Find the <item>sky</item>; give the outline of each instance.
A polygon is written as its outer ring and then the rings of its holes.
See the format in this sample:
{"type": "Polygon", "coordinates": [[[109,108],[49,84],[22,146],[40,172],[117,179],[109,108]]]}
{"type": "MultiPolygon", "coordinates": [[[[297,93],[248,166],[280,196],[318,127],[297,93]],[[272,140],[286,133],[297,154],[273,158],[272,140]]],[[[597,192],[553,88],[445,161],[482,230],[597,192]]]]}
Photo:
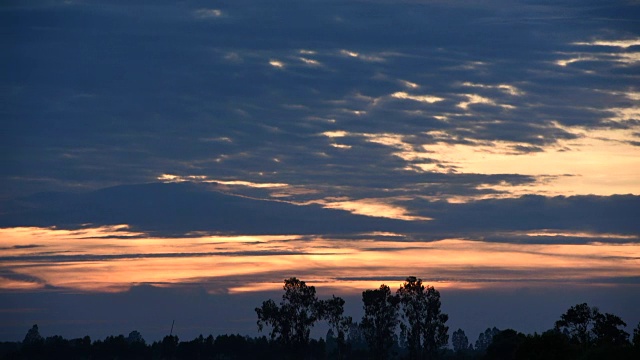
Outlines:
{"type": "Polygon", "coordinates": [[[473,342],[485,327],[513,328],[527,333],[547,331],[568,307],[584,302],[622,317],[631,328],[640,322],[640,59],[640,1],[541,0],[489,0],[472,4],[459,0],[152,1],[5,1],[0,7],[0,157],[0,340],[21,340],[35,322],[43,335],[102,338],[137,330],[148,340],[162,339],[175,319],[175,332],[185,341],[202,334],[258,334],[254,309],[269,298],[279,299],[283,279],[295,276],[317,287],[320,297],[344,296],[348,314],[361,318],[361,292],[384,283],[396,290],[407,276],[415,275],[441,292],[443,311],[449,313],[450,332],[462,327],[473,342]]]}

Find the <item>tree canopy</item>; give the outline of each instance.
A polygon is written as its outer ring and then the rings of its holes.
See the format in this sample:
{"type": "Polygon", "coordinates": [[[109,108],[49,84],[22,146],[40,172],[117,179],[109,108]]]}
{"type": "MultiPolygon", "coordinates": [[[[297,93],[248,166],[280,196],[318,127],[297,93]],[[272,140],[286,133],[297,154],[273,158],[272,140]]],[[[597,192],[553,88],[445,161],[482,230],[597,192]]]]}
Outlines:
{"type": "Polygon", "coordinates": [[[370,349],[374,359],[385,359],[394,342],[394,338],[398,322],[398,305],[399,301],[398,297],[393,295],[389,287],[383,284],[379,289],[371,290],[367,290],[362,293],[362,298],[364,310],[364,315],[361,322],[361,326],[364,337],[370,349]]]}
{"type": "Polygon", "coordinates": [[[424,286],[421,279],[411,276],[406,279],[406,280],[397,291],[400,305],[400,312],[402,319],[400,325],[403,335],[405,335],[411,359],[418,359],[433,358],[441,348],[447,345],[448,341],[448,327],[445,325],[448,320],[448,315],[441,312],[440,293],[432,286],[424,286]]]}
{"type": "Polygon", "coordinates": [[[303,346],[309,342],[310,331],[320,316],[320,310],[314,286],[307,286],[305,282],[294,277],[284,280],[283,288],[285,292],[279,306],[271,299],[264,301],[261,307],[255,309],[258,316],[258,329],[262,330],[265,325],[271,326],[272,328],[270,335],[272,339],[276,339],[286,345],[291,344],[299,346],[303,346]]]}
{"type": "Polygon", "coordinates": [[[603,360],[607,359],[628,360],[640,359],[640,323],[634,328],[632,340],[624,329],[626,324],[619,316],[603,312],[584,303],[570,307],[550,329],[542,333],[524,334],[512,329],[500,331],[496,327],[488,328],[478,336],[475,349],[470,346],[464,330],[458,329],[452,333],[452,350],[446,348],[448,338],[447,315],[440,312],[440,295],[433,287],[423,285],[420,279],[410,276],[394,294],[388,286],[383,284],[379,288],[362,292],[363,317],[359,325],[344,313],[345,300],[334,295],[324,301],[317,298],[315,288],[296,278],[284,279],[282,299],[278,305],[272,300],[265,301],[256,309],[259,330],[266,326],[271,327],[270,337],[252,337],[237,335],[199,336],[193,340],[183,341],[173,334],[148,344],[137,330],[131,331],[128,336],[116,335],[93,341],[89,336],[68,340],[58,335],[43,337],[37,324],[30,327],[22,342],[0,342],[0,359],[250,359],[300,359],[311,360],[342,359],[452,359],[461,360],[500,359],[528,360],[537,359],[553,360],[576,359],[603,360]],[[325,339],[311,339],[311,328],[319,321],[325,321],[330,328],[325,339]]]}

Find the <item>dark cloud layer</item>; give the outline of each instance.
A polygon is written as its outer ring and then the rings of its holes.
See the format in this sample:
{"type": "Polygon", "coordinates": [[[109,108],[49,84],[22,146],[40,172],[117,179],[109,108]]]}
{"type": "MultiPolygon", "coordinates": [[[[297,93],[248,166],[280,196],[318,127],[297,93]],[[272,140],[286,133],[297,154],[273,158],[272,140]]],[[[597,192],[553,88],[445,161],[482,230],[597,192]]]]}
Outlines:
{"type": "MultiPolygon", "coordinates": [[[[212,10],[210,2],[168,2],[148,4],[92,1],[77,3],[47,2],[3,7],[1,13],[4,46],[11,55],[0,60],[6,71],[2,81],[3,155],[6,161],[0,173],[5,197],[12,193],[147,182],[164,173],[193,174],[304,184],[321,182],[336,188],[358,180],[361,189],[375,194],[371,175],[387,185],[395,181],[416,182],[412,173],[396,171],[407,163],[391,154],[391,149],[356,141],[350,151],[333,148],[320,132],[338,130],[361,133],[392,133],[415,136],[428,131],[445,131],[449,143],[513,141],[517,152],[538,152],[546,145],[577,137],[553,124],[607,127],[605,108],[625,100],[623,95],[602,96],[602,92],[633,89],[633,74],[638,64],[618,64],[605,61],[572,64],[571,68],[559,67],[555,61],[597,50],[570,44],[600,37],[626,38],[637,34],[632,25],[639,7],[621,2],[602,4],[528,2],[509,4],[497,1],[470,7],[448,2],[353,2],[315,1],[284,5],[277,2],[238,1],[212,10]],[[444,100],[431,104],[389,97],[398,91],[439,97],[444,100]],[[495,104],[470,104],[466,110],[456,105],[467,100],[466,93],[490,98],[495,104]],[[494,86],[509,83],[526,96],[512,95],[494,86]],[[407,90],[401,81],[415,82],[421,87],[407,90]],[[442,122],[433,116],[448,116],[456,121],[442,122]],[[484,84],[492,87],[468,87],[463,83],[484,84]],[[283,67],[270,66],[270,61],[278,61],[283,67]]],[[[632,49],[606,48],[605,53],[630,53],[632,49]]],[[[435,142],[422,135],[416,146],[435,142]]],[[[465,192],[473,191],[476,184],[469,183],[465,192]]]]}
{"type": "MultiPolygon", "coordinates": [[[[508,242],[551,242],[555,239],[561,243],[568,241],[590,242],[594,239],[575,237],[566,241],[561,237],[540,237],[523,239],[514,234],[504,235],[516,231],[553,229],[560,231],[612,234],[640,235],[640,225],[636,220],[640,207],[640,197],[635,195],[550,197],[531,195],[518,198],[481,200],[461,204],[415,200],[406,202],[413,213],[430,218],[432,220],[406,221],[357,215],[341,210],[324,209],[318,205],[301,205],[275,200],[251,198],[219,192],[207,184],[177,183],[169,184],[153,183],[108,188],[84,193],[44,193],[9,201],[3,206],[12,210],[0,216],[0,227],[31,226],[79,229],[89,224],[93,226],[127,224],[135,231],[164,236],[183,236],[195,231],[224,234],[331,234],[354,235],[365,232],[383,231],[401,233],[418,240],[460,236],[508,242]]],[[[604,240],[623,242],[638,241],[638,237],[604,240]]]]}
{"type": "MultiPolygon", "coordinates": [[[[640,7],[637,1],[531,0],[454,1],[320,0],[290,2],[245,0],[220,3],[193,0],[81,1],[6,1],[0,8],[0,160],[0,227],[31,226],[73,229],[126,223],[138,235],[123,234],[124,241],[147,236],[190,237],[194,234],[295,234],[348,241],[374,240],[401,243],[459,238],[486,243],[545,244],[638,243],[640,204],[636,175],[619,180],[607,172],[623,154],[590,152],[595,146],[640,145],[638,74],[640,70],[640,7]],[[560,164],[549,156],[549,167],[492,168],[492,159],[480,157],[480,170],[464,168],[470,154],[520,156],[524,165],[531,157],[579,153],[592,159],[598,183],[626,184],[601,191],[589,188],[537,191],[569,179],[590,179],[570,164],[560,164]],[[416,221],[359,215],[327,206],[360,202],[402,207],[416,221]],[[173,176],[187,182],[163,184],[173,176]]],[[[138,329],[149,339],[160,339],[175,318],[182,339],[210,333],[255,332],[254,308],[267,294],[208,294],[201,286],[257,280],[239,276],[234,278],[204,278],[163,289],[145,284],[117,294],[79,293],[46,285],[43,292],[0,290],[0,339],[20,340],[36,320],[44,335],[101,336],[138,329]]],[[[631,271],[626,275],[591,280],[608,285],[606,293],[585,283],[569,290],[548,279],[548,288],[443,292],[443,304],[451,315],[450,328],[464,327],[471,335],[493,325],[527,331],[545,331],[567,307],[584,300],[631,321],[637,321],[638,276],[631,271]]],[[[173,258],[178,253],[140,254],[21,256],[21,260],[66,262],[148,257],[173,258]]],[[[0,281],[42,286],[44,280],[12,268],[18,257],[0,257],[0,281]]],[[[492,272],[543,281],[551,270],[488,269],[476,281],[490,281],[492,272]]],[[[35,241],[0,249],[26,253],[41,246],[35,241]]],[[[255,251],[248,249],[223,255],[288,255],[284,252],[255,251]]],[[[268,282],[292,275],[264,270],[259,281],[268,282]]],[[[366,250],[395,252],[399,247],[373,243],[366,250]]],[[[348,298],[349,313],[360,314],[359,298],[348,298]]],[[[456,269],[451,269],[441,281],[455,281],[456,269]]],[[[294,276],[314,276],[304,267],[294,276]]],[[[395,273],[381,279],[397,280],[395,273]]]]}
{"type": "Polygon", "coordinates": [[[401,222],[394,220],[379,220],[368,217],[353,215],[345,211],[324,209],[317,205],[298,206],[289,203],[240,197],[209,190],[207,185],[154,183],[150,184],[122,186],[108,188],[86,193],[73,194],[63,193],[43,193],[12,201],[8,207],[19,210],[2,217],[2,227],[33,226],[71,228],[80,228],[89,224],[96,226],[104,225],[127,224],[132,226],[133,230],[166,235],[176,234],[181,235],[196,231],[208,231],[212,233],[233,234],[316,234],[346,233],[388,229],[399,230],[401,222]]]}

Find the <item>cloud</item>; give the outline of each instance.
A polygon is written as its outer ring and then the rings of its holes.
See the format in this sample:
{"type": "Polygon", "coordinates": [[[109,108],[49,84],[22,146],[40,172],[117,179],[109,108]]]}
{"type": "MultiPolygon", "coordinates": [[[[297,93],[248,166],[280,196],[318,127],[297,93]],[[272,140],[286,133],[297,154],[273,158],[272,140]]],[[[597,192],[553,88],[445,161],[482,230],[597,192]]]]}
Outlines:
{"type": "MultiPolygon", "coordinates": [[[[44,71],[31,79],[23,69],[15,73],[20,82],[44,79],[25,88],[38,89],[30,99],[40,102],[38,94],[51,93],[45,80],[71,69],[72,80],[62,78],[59,92],[45,107],[30,103],[17,86],[11,92],[9,118],[23,120],[8,123],[6,154],[31,154],[32,162],[7,163],[4,189],[26,194],[39,190],[95,189],[116,184],[149,182],[164,174],[206,176],[213,179],[308,186],[340,189],[359,183],[357,198],[374,198],[379,187],[365,180],[371,178],[389,184],[399,180],[402,188],[417,180],[412,173],[446,172],[456,170],[456,164],[444,164],[422,150],[436,141],[423,134],[443,133],[450,143],[486,146],[499,139],[513,153],[544,153],[576,133],[572,128],[551,125],[594,127],[613,115],[601,109],[629,109],[605,103],[601,91],[592,91],[599,81],[587,74],[568,72],[550,65],[562,53],[576,52],[575,42],[588,41],[573,34],[573,23],[552,23],[548,30],[564,36],[542,42],[532,37],[532,27],[511,28],[512,38],[491,36],[504,32],[505,23],[495,22],[495,14],[481,6],[482,11],[437,2],[395,7],[377,3],[369,10],[381,17],[363,17],[357,4],[336,8],[308,4],[292,8],[254,9],[233,5],[220,11],[235,14],[229,21],[176,22],[178,14],[160,6],[142,18],[146,22],[137,27],[118,11],[98,14],[117,23],[125,36],[109,32],[93,34],[88,44],[115,43],[111,53],[96,58],[103,50],[93,44],[84,59],[69,56],[71,47],[61,47],[61,52],[48,54],[55,72],[44,71]],[[410,150],[365,141],[358,135],[327,141],[313,136],[336,131],[383,138],[384,134],[396,134],[411,145],[410,150]],[[165,42],[152,44],[155,56],[136,45],[147,24],[156,24],[165,42]],[[478,28],[469,38],[444,30],[469,23],[478,28]],[[500,58],[482,46],[487,38],[499,39],[503,54],[500,58]],[[390,17],[402,19],[400,26],[389,29],[382,19],[390,17]],[[271,60],[285,66],[282,71],[264,72],[271,60]],[[324,30],[338,16],[345,20],[330,33],[324,30]],[[424,18],[425,13],[439,33],[423,28],[424,18]],[[337,169],[346,176],[329,176],[329,169],[337,169]],[[90,71],[98,78],[96,82],[84,81],[90,71]],[[460,93],[460,86],[473,88],[473,94],[460,93]],[[190,36],[207,29],[207,38],[190,36]],[[323,66],[309,66],[302,58],[323,66]],[[528,43],[532,51],[523,50],[522,43],[528,43]],[[385,61],[355,61],[369,58],[385,61]],[[89,99],[76,94],[94,94],[89,99]],[[43,144],[29,149],[28,143],[43,144]]],[[[443,197],[477,192],[477,183],[443,197]]],[[[542,19],[553,13],[551,6],[536,8],[542,19]]],[[[503,10],[518,16],[532,16],[512,6],[503,10]]],[[[191,15],[200,10],[215,16],[210,8],[181,9],[191,15]]],[[[629,84],[625,74],[613,74],[617,84],[629,84]]],[[[72,25],[79,14],[63,11],[72,25]]],[[[582,47],[586,55],[598,47],[582,47]]],[[[635,138],[624,139],[631,145],[635,138]]]]}
{"type": "Polygon", "coordinates": [[[640,39],[629,39],[627,40],[596,40],[588,42],[577,42],[573,43],[574,45],[587,46],[598,46],[615,47],[619,47],[625,49],[634,46],[640,46],[640,39]]]}
{"type": "MultiPolygon", "coordinates": [[[[140,284],[154,284],[158,286],[178,288],[184,287],[201,288],[212,294],[227,293],[256,292],[281,288],[278,280],[294,274],[299,277],[310,277],[324,286],[348,294],[356,293],[400,274],[426,274],[425,281],[438,284],[441,288],[466,289],[523,286],[548,286],[552,284],[578,285],[585,282],[621,278],[632,279],[638,275],[630,264],[637,261],[640,243],[637,236],[575,231],[495,231],[496,237],[486,240],[461,238],[457,236],[432,239],[413,238],[378,232],[347,238],[336,236],[246,236],[195,234],[185,237],[148,237],[123,241],[113,237],[85,239],[78,232],[40,228],[30,230],[47,246],[29,253],[9,253],[1,258],[7,271],[0,273],[0,279],[12,291],[49,287],[53,289],[87,292],[121,292],[140,284]],[[556,236],[572,238],[565,242],[546,241],[540,238],[556,236]]],[[[10,235],[9,245],[35,236],[15,236],[16,229],[1,229],[2,234],[10,235]]],[[[84,228],[90,232],[106,232],[108,228],[84,228]]]]}
{"type": "Polygon", "coordinates": [[[493,1],[471,4],[462,1],[266,2],[239,0],[218,8],[204,2],[96,1],[67,4],[47,1],[11,3],[0,10],[0,30],[8,36],[0,67],[12,70],[0,80],[3,128],[0,138],[0,223],[3,241],[0,277],[1,337],[21,341],[27,329],[22,324],[40,323],[43,334],[101,337],[138,329],[149,340],[162,338],[174,317],[182,340],[211,332],[256,334],[254,308],[269,297],[278,297],[282,279],[295,275],[317,285],[322,294],[343,294],[355,319],[361,314],[360,292],[386,282],[395,287],[408,275],[417,274],[441,290],[452,326],[478,332],[490,325],[542,332],[570,305],[584,301],[621,312],[626,322],[638,318],[637,292],[640,132],[638,116],[638,6],[625,1],[493,1]],[[485,311],[480,314],[467,306],[470,297],[485,311]]]}
{"type": "Polygon", "coordinates": [[[377,217],[394,219],[411,221],[416,220],[431,220],[430,218],[418,216],[409,213],[406,209],[401,206],[393,204],[393,199],[382,199],[332,200],[326,199],[326,201],[319,201],[324,207],[330,209],[340,209],[349,211],[355,214],[364,215],[372,217],[377,217]]]}
{"type": "Polygon", "coordinates": [[[168,174],[163,174],[156,178],[160,181],[167,183],[177,183],[186,182],[215,184],[227,186],[241,186],[253,188],[276,188],[287,187],[290,185],[283,183],[257,183],[240,180],[220,180],[210,179],[204,175],[188,175],[184,176],[168,174]]]}
{"type": "Polygon", "coordinates": [[[207,184],[183,183],[161,183],[114,187],[78,195],[66,194],[45,194],[17,200],[23,209],[2,217],[2,226],[34,225],[68,227],[76,229],[87,223],[105,225],[128,223],[133,230],[173,234],[200,231],[224,232],[250,234],[291,233],[305,234],[378,230],[388,225],[392,231],[402,224],[391,220],[387,222],[351,215],[345,211],[324,209],[316,205],[301,206],[275,200],[269,201],[225,194],[210,188],[207,184]]]}
{"type": "Polygon", "coordinates": [[[469,82],[462,83],[463,86],[480,88],[491,89],[497,89],[506,93],[513,96],[522,96],[526,94],[516,87],[512,85],[505,84],[491,85],[478,84],[469,82]]]}
{"type": "Polygon", "coordinates": [[[411,95],[405,92],[396,92],[392,94],[391,93],[391,97],[401,99],[413,100],[414,101],[429,103],[433,103],[444,100],[444,99],[438,97],[426,95],[411,95]]]}
{"type": "Polygon", "coordinates": [[[199,19],[209,19],[218,18],[223,16],[223,12],[219,9],[206,9],[202,8],[204,9],[199,9],[194,11],[194,16],[199,19]]]}
{"type": "MultiPolygon", "coordinates": [[[[362,233],[390,232],[415,237],[431,233],[430,238],[453,236],[490,236],[507,231],[537,231],[548,229],[569,234],[573,232],[585,233],[620,234],[617,238],[601,234],[598,241],[637,241],[632,238],[640,232],[633,215],[640,209],[639,197],[632,195],[602,196],[528,196],[502,198],[491,196],[484,200],[476,200],[471,196],[459,202],[455,196],[444,202],[439,194],[443,189],[435,188],[433,195],[427,191],[419,197],[402,196],[382,198],[318,198],[322,193],[314,192],[290,193],[283,202],[280,195],[271,199],[269,193],[263,193],[264,199],[256,199],[243,194],[222,193],[206,184],[188,183],[159,183],[109,188],[83,194],[53,194],[28,197],[17,200],[20,205],[13,212],[0,216],[0,223],[3,227],[30,226],[69,228],[71,233],[86,239],[111,238],[113,230],[117,232],[115,239],[134,239],[154,234],[170,236],[204,233],[231,234],[342,234],[351,236],[362,233]],[[83,230],[89,224],[110,226],[100,231],[83,230]],[[127,221],[127,226],[117,225],[127,221]]],[[[526,185],[532,180],[516,176],[484,176],[468,175],[466,180],[455,177],[463,186],[466,181],[488,184],[492,186],[526,185]]],[[[31,247],[32,243],[42,244],[36,237],[25,243],[19,243],[11,250],[27,253],[36,249],[31,247]]],[[[522,236],[500,235],[506,241],[522,241],[522,236]]],[[[491,195],[491,191],[478,189],[474,196],[484,193],[491,195]]],[[[583,235],[579,235],[587,242],[597,241],[583,235]]],[[[265,191],[249,187],[249,191],[265,191]]],[[[455,182],[447,185],[455,189],[455,182]]],[[[566,236],[556,239],[564,241],[566,236]]]]}
{"type": "Polygon", "coordinates": [[[435,218],[431,223],[440,230],[455,229],[466,232],[485,231],[489,229],[532,230],[549,229],[607,233],[636,236],[640,231],[640,227],[631,220],[640,207],[640,197],[632,195],[600,196],[565,196],[547,197],[531,195],[510,199],[489,199],[457,204],[418,201],[414,204],[404,204],[419,214],[435,218]]]}

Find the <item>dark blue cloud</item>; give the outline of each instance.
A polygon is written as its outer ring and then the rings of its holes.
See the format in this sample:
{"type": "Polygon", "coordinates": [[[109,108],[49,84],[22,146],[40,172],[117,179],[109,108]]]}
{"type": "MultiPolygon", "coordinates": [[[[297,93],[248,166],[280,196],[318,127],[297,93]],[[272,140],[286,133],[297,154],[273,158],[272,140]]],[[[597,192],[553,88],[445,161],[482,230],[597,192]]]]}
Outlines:
{"type": "MultiPolygon", "coordinates": [[[[362,235],[376,230],[398,233],[392,241],[434,240],[455,237],[491,242],[555,244],[638,243],[640,203],[638,194],[607,196],[515,196],[510,190],[579,175],[559,170],[540,174],[470,172],[424,149],[435,144],[494,147],[504,143],[504,153],[541,154],[553,150],[576,151],[568,146],[599,130],[626,131],[624,138],[603,138],[610,143],[640,144],[640,121],[637,117],[638,46],[596,45],[597,40],[638,40],[638,1],[486,1],[476,4],[460,1],[311,1],[295,2],[242,0],[222,3],[203,1],[9,1],[0,8],[0,116],[3,120],[0,135],[0,226],[52,226],[76,229],[91,225],[130,224],[133,231],[162,236],[182,236],[194,232],[248,234],[338,234],[345,239],[389,240],[389,236],[362,235]],[[374,198],[389,201],[431,221],[406,221],[363,216],[320,207],[332,199],[356,200],[374,198]],[[160,184],[162,174],[289,185],[281,188],[227,187],[210,184],[160,184]],[[561,235],[525,236],[526,231],[555,230],[561,235]],[[438,172],[418,170],[423,163],[433,165],[438,172]],[[345,136],[334,138],[322,134],[342,130],[345,136]],[[459,204],[446,201],[462,198],[469,202],[459,204]],[[422,155],[399,157],[399,151],[422,155]],[[397,143],[380,141],[386,134],[397,143]],[[627,237],[606,237],[609,232],[627,237]]],[[[0,313],[2,323],[12,324],[4,337],[20,339],[33,320],[48,322],[57,330],[79,325],[73,336],[125,333],[135,328],[158,339],[174,316],[158,319],[155,314],[174,308],[185,312],[184,321],[193,325],[184,335],[254,330],[251,308],[260,302],[249,296],[235,301],[194,290],[188,293],[189,307],[184,302],[185,289],[160,289],[142,285],[124,294],[88,294],[77,297],[60,289],[34,294],[3,294],[2,307],[16,309],[15,313],[0,313]],[[122,327],[107,309],[115,304],[132,320],[122,327]],[[230,315],[238,300],[249,309],[239,318],[230,315]],[[199,317],[203,313],[216,314],[215,326],[199,317]]],[[[475,322],[475,331],[491,325],[543,331],[567,306],[593,298],[637,315],[628,304],[636,290],[637,276],[601,280],[618,285],[607,300],[586,291],[577,296],[564,292],[477,295],[477,303],[495,310],[486,316],[468,313],[468,293],[451,297],[447,306],[475,322]],[[533,318],[523,315],[550,298],[554,300],[533,318]]],[[[3,280],[41,283],[36,279],[2,267],[3,280]]],[[[195,279],[188,290],[219,279],[195,279]]],[[[291,274],[265,273],[264,277],[280,278],[291,274]]],[[[89,255],[66,260],[102,259],[89,255]]]]}
{"type": "Polygon", "coordinates": [[[135,230],[166,235],[175,234],[183,235],[195,231],[208,231],[214,233],[253,234],[306,234],[362,232],[388,228],[399,231],[402,222],[394,220],[381,220],[363,216],[353,215],[345,211],[324,209],[317,205],[301,206],[283,202],[254,199],[224,194],[217,191],[210,191],[206,185],[188,184],[167,184],[157,183],[108,188],[82,194],[54,193],[45,193],[15,200],[9,206],[16,211],[3,217],[2,226],[31,226],[81,228],[88,224],[98,225],[129,224],[135,230]]]}
{"type": "Polygon", "coordinates": [[[241,1],[214,9],[207,2],[137,4],[91,2],[72,4],[45,2],[43,6],[7,6],[0,14],[10,55],[0,60],[8,71],[2,81],[5,127],[2,149],[7,161],[1,172],[5,191],[25,193],[41,190],[148,182],[163,172],[257,179],[258,175],[291,183],[315,182],[319,169],[346,166],[345,176],[333,176],[328,183],[340,187],[347,174],[368,174],[362,163],[375,164],[375,174],[392,174],[383,181],[390,183],[403,163],[389,154],[389,148],[336,150],[316,134],[337,130],[414,135],[434,130],[448,132],[450,143],[502,140],[523,143],[516,151],[539,151],[540,146],[576,136],[551,124],[598,126],[607,118],[606,109],[580,106],[586,98],[591,103],[603,98],[599,90],[628,89],[633,74],[613,71],[610,62],[578,63],[565,70],[553,63],[568,56],[563,54],[585,48],[569,44],[601,36],[631,36],[633,32],[614,21],[595,16],[601,10],[630,19],[637,7],[631,5],[599,6],[572,3],[513,4],[495,3],[469,7],[441,2],[380,2],[350,3],[323,1],[284,6],[276,2],[241,1]],[[387,99],[390,94],[400,91],[442,97],[443,101],[432,104],[387,99]],[[478,94],[515,108],[476,104],[465,111],[456,105],[466,99],[464,94],[478,94]],[[494,88],[472,88],[459,85],[466,82],[489,85],[512,84],[527,95],[513,96],[494,88]],[[581,65],[599,69],[592,75],[576,72],[581,65]],[[198,17],[198,11],[220,11],[221,16],[198,17]],[[419,90],[405,89],[401,80],[420,84],[419,90]],[[441,122],[433,116],[449,114],[456,122],[441,122]],[[268,64],[273,59],[285,64],[281,70],[268,64]],[[317,61],[320,66],[308,66],[301,58],[317,61]],[[588,31],[599,20],[601,26],[588,31]]]}
{"type": "Polygon", "coordinates": [[[407,221],[358,215],[341,210],[326,209],[317,204],[303,205],[271,199],[260,199],[220,192],[208,184],[178,183],[169,184],[153,183],[109,188],[83,193],[44,193],[8,201],[4,207],[11,210],[0,216],[0,225],[4,227],[19,226],[32,226],[80,229],[89,224],[93,226],[127,224],[135,231],[164,236],[183,236],[195,231],[229,234],[337,234],[353,236],[365,232],[384,231],[404,234],[417,239],[438,239],[459,236],[504,242],[527,243],[589,243],[595,239],[578,235],[568,239],[562,236],[522,237],[508,232],[554,229],[559,231],[600,233],[604,242],[638,242],[639,238],[606,238],[606,234],[640,235],[640,227],[635,217],[640,211],[640,197],[634,195],[549,197],[529,195],[516,198],[479,200],[458,204],[441,201],[414,200],[401,202],[416,214],[432,220],[407,221]]]}

